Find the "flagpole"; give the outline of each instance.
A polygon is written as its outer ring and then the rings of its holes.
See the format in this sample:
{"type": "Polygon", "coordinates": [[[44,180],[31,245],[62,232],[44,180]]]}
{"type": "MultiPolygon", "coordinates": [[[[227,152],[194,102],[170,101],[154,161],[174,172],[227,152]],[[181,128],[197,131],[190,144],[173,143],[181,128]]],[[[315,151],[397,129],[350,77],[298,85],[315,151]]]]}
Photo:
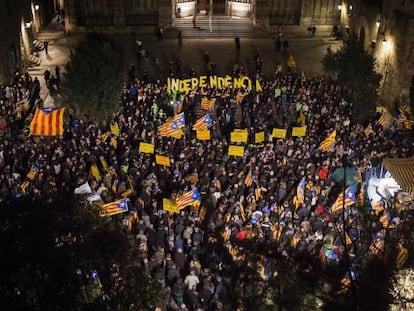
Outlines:
{"type": "MultiPolygon", "coordinates": [[[[356,297],[354,287],[353,276],[350,257],[348,251],[346,240],[347,234],[347,230],[345,210],[345,203],[346,189],[347,187],[346,182],[347,160],[347,151],[345,151],[343,155],[342,162],[344,169],[343,187],[342,208],[342,219],[343,223],[342,236],[343,241],[345,258],[349,275],[350,283],[350,288],[352,299],[352,310],[357,310],[356,303],[356,297]]],[[[343,144],[346,146],[346,137],[343,144]]]]}

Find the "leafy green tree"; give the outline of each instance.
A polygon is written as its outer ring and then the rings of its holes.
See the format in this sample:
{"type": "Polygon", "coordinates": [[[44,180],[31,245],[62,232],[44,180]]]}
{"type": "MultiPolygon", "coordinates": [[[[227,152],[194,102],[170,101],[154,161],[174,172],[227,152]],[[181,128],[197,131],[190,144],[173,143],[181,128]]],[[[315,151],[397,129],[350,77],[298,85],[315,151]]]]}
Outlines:
{"type": "Polygon", "coordinates": [[[328,52],[323,58],[322,63],[328,76],[334,80],[340,85],[345,86],[349,91],[349,100],[353,102],[358,110],[357,118],[361,120],[374,113],[378,97],[378,90],[381,77],[375,70],[375,59],[372,55],[365,51],[361,42],[355,39],[351,39],[336,52],[328,52]]]}
{"type": "Polygon", "coordinates": [[[99,121],[103,120],[115,110],[118,106],[119,95],[122,88],[123,79],[120,73],[122,56],[120,49],[112,39],[106,36],[99,34],[89,34],[78,46],[72,56],[66,68],[65,78],[63,82],[63,94],[64,104],[69,107],[75,108],[82,113],[88,113],[99,121]]]}
{"type": "Polygon", "coordinates": [[[10,207],[0,209],[0,226],[2,233],[0,237],[0,252],[7,255],[2,258],[3,268],[0,280],[0,303],[4,310],[123,310],[141,310],[157,304],[162,298],[160,285],[152,280],[149,274],[136,265],[135,248],[129,241],[128,232],[119,219],[101,218],[97,209],[83,205],[76,201],[69,201],[59,198],[52,202],[24,200],[15,203],[10,207]],[[114,265],[120,268],[118,274],[114,279],[113,272],[114,265]],[[97,278],[93,277],[93,271],[97,271],[97,278]]]}

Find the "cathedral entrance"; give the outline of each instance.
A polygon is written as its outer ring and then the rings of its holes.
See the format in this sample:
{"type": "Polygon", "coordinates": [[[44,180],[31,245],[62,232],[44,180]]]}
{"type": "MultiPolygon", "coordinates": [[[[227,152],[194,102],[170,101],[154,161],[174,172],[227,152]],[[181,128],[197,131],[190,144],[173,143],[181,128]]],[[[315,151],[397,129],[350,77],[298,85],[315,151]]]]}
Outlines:
{"type": "Polygon", "coordinates": [[[252,4],[252,0],[185,0],[174,0],[175,8],[175,17],[180,18],[192,16],[197,15],[203,15],[207,13],[212,13],[212,15],[235,17],[243,17],[254,18],[253,13],[252,4]]]}
{"type": "Polygon", "coordinates": [[[225,15],[226,11],[226,0],[213,0],[213,5],[212,10],[213,8],[213,14],[216,15],[225,15]]]}

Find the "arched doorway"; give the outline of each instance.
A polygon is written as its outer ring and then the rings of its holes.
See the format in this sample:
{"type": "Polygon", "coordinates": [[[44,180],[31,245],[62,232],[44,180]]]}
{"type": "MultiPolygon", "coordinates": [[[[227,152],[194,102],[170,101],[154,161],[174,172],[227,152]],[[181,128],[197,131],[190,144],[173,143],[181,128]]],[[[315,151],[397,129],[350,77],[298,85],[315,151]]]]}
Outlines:
{"type": "Polygon", "coordinates": [[[213,0],[212,3],[213,14],[218,15],[224,15],[226,10],[225,11],[226,5],[227,0],[213,0]]]}
{"type": "Polygon", "coordinates": [[[175,1],[175,17],[187,17],[199,14],[205,14],[210,12],[214,15],[222,15],[234,17],[247,17],[252,18],[252,0],[172,0],[175,1]]]}

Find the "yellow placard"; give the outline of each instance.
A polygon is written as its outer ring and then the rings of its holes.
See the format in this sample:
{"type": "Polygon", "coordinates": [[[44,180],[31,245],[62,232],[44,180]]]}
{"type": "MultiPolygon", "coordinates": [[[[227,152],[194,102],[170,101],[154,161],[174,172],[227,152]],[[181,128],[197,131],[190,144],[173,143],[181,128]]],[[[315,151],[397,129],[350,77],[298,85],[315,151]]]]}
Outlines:
{"type": "Polygon", "coordinates": [[[306,131],[307,127],[305,126],[301,127],[293,127],[292,132],[292,136],[304,136],[306,135],[306,131]]]}
{"type": "Polygon", "coordinates": [[[228,154],[230,156],[235,156],[242,157],[244,154],[244,147],[242,146],[229,145],[228,154]]]}
{"type": "Polygon", "coordinates": [[[211,138],[210,131],[208,130],[200,130],[196,131],[196,138],[200,140],[210,140],[211,138]]]}
{"type": "Polygon", "coordinates": [[[154,152],[154,145],[149,143],[140,142],[139,148],[139,152],[144,153],[148,153],[153,154],[154,152]]]}
{"type": "Polygon", "coordinates": [[[107,172],[109,171],[109,168],[107,163],[104,157],[102,156],[99,157],[99,158],[102,165],[104,171],[107,172]]]}
{"type": "Polygon", "coordinates": [[[255,134],[255,143],[260,143],[264,142],[265,138],[265,134],[263,130],[262,132],[259,132],[255,134]]]}
{"type": "Polygon", "coordinates": [[[272,136],[274,138],[280,138],[282,139],[286,138],[287,129],[286,131],[286,129],[274,128],[273,127],[272,136]]]}
{"type": "Polygon", "coordinates": [[[156,162],[156,164],[165,166],[169,167],[170,165],[170,158],[166,156],[156,154],[158,155],[155,156],[156,162]]]}
{"type": "Polygon", "coordinates": [[[177,139],[181,139],[183,135],[183,131],[180,129],[179,129],[172,134],[170,136],[177,139]]]}
{"type": "Polygon", "coordinates": [[[111,123],[110,126],[110,130],[112,134],[118,137],[120,136],[120,130],[118,125],[115,121],[114,123],[111,123]]]}
{"type": "Polygon", "coordinates": [[[177,205],[173,200],[169,199],[163,198],[163,209],[166,211],[175,213],[179,213],[179,209],[177,205]]]}
{"type": "Polygon", "coordinates": [[[98,168],[96,164],[92,164],[90,170],[91,168],[91,172],[92,176],[94,176],[97,181],[99,181],[101,177],[100,178],[100,173],[98,168]]]}
{"type": "Polygon", "coordinates": [[[235,129],[232,133],[231,131],[230,141],[234,143],[241,142],[247,143],[248,137],[248,133],[247,129],[235,129]]]}

